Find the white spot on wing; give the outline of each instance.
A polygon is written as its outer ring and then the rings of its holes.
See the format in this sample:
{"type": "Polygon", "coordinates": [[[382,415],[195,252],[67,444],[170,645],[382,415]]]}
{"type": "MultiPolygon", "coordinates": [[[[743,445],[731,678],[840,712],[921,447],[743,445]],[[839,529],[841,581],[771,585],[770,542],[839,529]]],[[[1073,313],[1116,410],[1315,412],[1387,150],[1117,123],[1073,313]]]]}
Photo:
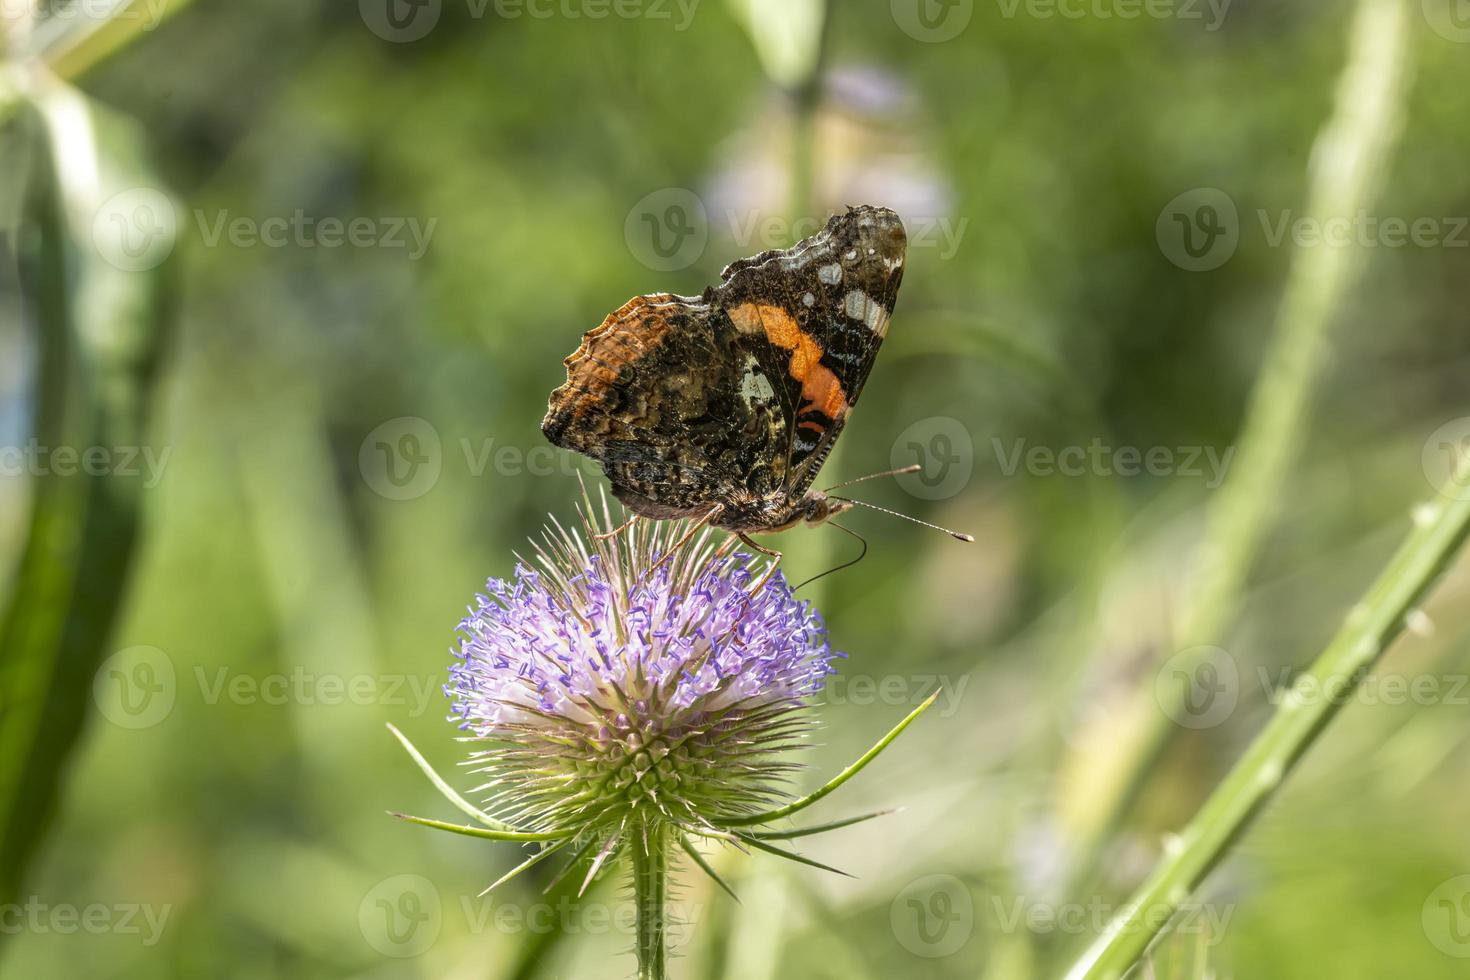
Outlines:
{"type": "Polygon", "coordinates": [[[880,304],[860,290],[853,290],[846,294],[843,306],[848,317],[856,321],[864,323],[871,332],[882,334],[886,331],[886,312],[880,304]]]}
{"type": "Polygon", "coordinates": [[[815,295],[811,292],[806,292],[802,298],[803,306],[812,307],[815,303],[815,295]]]}
{"type": "Polygon", "coordinates": [[[741,383],[740,394],[743,400],[748,404],[753,405],[758,402],[769,402],[774,400],[775,395],[774,390],[769,380],[753,360],[747,362],[746,369],[741,383]]]}
{"type": "Polygon", "coordinates": [[[835,285],[841,281],[842,275],[842,268],[840,263],[832,263],[818,268],[818,277],[821,282],[830,285],[835,285]]]}

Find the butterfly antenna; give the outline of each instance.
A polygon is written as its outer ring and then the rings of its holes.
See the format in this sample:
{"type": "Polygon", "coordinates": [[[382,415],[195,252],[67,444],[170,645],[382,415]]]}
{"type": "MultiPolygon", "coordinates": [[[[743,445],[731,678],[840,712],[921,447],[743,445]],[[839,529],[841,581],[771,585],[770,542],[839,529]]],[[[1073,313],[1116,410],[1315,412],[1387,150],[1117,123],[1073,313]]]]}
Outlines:
{"type": "Polygon", "coordinates": [[[921,471],[923,467],[921,463],[904,467],[867,475],[840,483],[827,488],[824,493],[874,479],[907,474],[921,471]]]}
{"type": "Polygon", "coordinates": [[[954,531],[878,505],[854,499],[834,496],[830,499],[844,501],[848,503],[865,507],[935,530],[945,533],[960,541],[972,542],[975,540],[973,536],[965,533],[954,531]]]}
{"type": "Polygon", "coordinates": [[[833,520],[824,522],[857,539],[862,544],[862,550],[856,558],[827,570],[802,582],[791,589],[794,592],[826,576],[857,564],[865,557],[868,551],[868,543],[863,536],[833,520]]]}

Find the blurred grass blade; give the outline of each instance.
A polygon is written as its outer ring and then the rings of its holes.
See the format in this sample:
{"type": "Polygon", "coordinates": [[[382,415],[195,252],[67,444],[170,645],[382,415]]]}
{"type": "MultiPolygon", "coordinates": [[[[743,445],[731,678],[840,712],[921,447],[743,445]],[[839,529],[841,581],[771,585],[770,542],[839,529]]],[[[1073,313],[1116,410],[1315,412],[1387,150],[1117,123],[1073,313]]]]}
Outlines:
{"type": "MultiPolygon", "coordinates": [[[[1277,315],[1275,331],[1246,414],[1230,476],[1212,502],[1195,564],[1198,579],[1185,597],[1185,606],[1170,648],[1160,651],[1160,657],[1220,643],[1262,546],[1270,534],[1288,472],[1306,432],[1310,402],[1326,369],[1329,332],[1347,298],[1363,256],[1362,247],[1298,249],[1277,315]]],[[[1409,72],[1410,24],[1404,0],[1360,0],[1352,26],[1347,62],[1338,84],[1333,115],[1317,137],[1312,155],[1308,214],[1322,222],[1368,212],[1376,199],[1386,164],[1399,135],[1409,72]]],[[[1145,719],[1113,751],[1118,763],[1087,810],[1087,824],[1076,829],[1082,861],[1076,876],[1084,882],[1093,874],[1103,848],[1138,794],[1176,727],[1169,720],[1178,713],[1158,706],[1151,671],[1138,694],[1133,716],[1145,719]]],[[[1194,669],[1189,662],[1178,662],[1181,671],[1194,669]]]]}
{"type": "Polygon", "coordinates": [[[1470,456],[1454,467],[1458,475],[1442,491],[1443,499],[1415,510],[1415,528],[1321,655],[1285,697],[1275,715],[1181,835],[1173,849],[1073,969],[1067,980],[1117,980],[1133,967],[1165,925],[1224,856],[1260,809],[1275,795],[1299,760],[1343,706],[1353,701],[1355,692],[1391,643],[1406,628],[1408,617],[1464,544],[1470,532],[1470,456]],[[1303,692],[1330,692],[1333,696],[1313,696],[1303,692]]]}
{"type": "Polygon", "coordinates": [[[79,77],[114,54],[142,38],[188,6],[192,0],[113,0],[109,7],[97,14],[87,10],[87,15],[38,21],[35,40],[42,59],[58,77],[69,80],[79,77]]]}
{"type": "Polygon", "coordinates": [[[823,34],[827,17],[827,0],[729,0],[733,11],[748,33],[764,69],[771,79],[788,90],[797,90],[809,84],[820,68],[823,34]]]}
{"type": "MultiPolygon", "coordinates": [[[[93,220],[110,191],[149,183],[139,163],[140,136],[133,126],[102,114],[69,89],[45,84],[25,111],[24,133],[36,148],[36,165],[22,233],[22,316],[37,333],[39,362],[32,435],[38,446],[75,448],[143,446],[154,376],[170,310],[165,263],[132,273],[108,265],[93,246],[93,220]]],[[[70,756],[93,696],[93,680],[121,605],[138,534],[143,477],[111,472],[63,475],[48,467],[33,478],[32,509],[17,573],[0,625],[0,903],[15,899],[36,848],[52,820],[70,756]]]]}

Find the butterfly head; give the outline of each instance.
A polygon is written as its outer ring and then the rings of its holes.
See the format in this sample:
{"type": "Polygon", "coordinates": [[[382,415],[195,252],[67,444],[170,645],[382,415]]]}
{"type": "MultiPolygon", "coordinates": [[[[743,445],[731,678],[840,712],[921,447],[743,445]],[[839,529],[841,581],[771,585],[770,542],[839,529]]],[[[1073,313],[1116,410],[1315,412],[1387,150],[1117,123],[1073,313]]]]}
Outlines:
{"type": "Polygon", "coordinates": [[[808,491],[801,504],[801,520],[809,526],[818,525],[839,514],[852,508],[854,503],[845,499],[832,497],[820,491],[808,491]]]}

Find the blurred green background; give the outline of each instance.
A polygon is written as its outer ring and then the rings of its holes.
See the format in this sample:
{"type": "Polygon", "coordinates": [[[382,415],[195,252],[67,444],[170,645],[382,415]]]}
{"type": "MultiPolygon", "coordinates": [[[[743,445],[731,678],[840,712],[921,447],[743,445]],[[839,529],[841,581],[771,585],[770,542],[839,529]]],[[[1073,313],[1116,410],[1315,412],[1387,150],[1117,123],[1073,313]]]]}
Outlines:
{"type": "MultiPolygon", "coordinates": [[[[1401,7],[1403,35],[1377,39],[1405,79],[1373,117],[1374,91],[1334,95],[1352,47],[1354,4],[1321,0],[1060,0],[698,0],[194,0],[49,5],[5,3],[11,53],[0,89],[4,267],[0,272],[0,597],[10,601],[0,730],[29,775],[1,781],[16,838],[0,915],[0,978],[600,978],[632,975],[626,891],[611,879],[568,908],[541,896],[549,868],[483,900],[477,892],[519,860],[517,848],[439,835],[390,820],[388,808],[453,818],[383,727],[398,724],[444,772],[464,756],[441,692],[461,611],[549,513],[570,515],[583,466],[546,446],[537,425],[580,335],[635,293],[701,291],[729,260],[796,241],[847,203],[893,206],[909,225],[910,261],[892,330],[826,482],[918,462],[921,474],[864,485],[863,498],[977,535],[973,547],[873,513],[850,520],[872,543],[868,559],[810,588],[847,658],[829,693],[808,782],[838,770],[940,684],[938,706],[819,813],[825,819],[901,803],[904,812],[803,843],[854,880],[731,852],[713,858],[742,895],[739,905],[686,874],[679,978],[1058,977],[1152,864],[1269,714],[1276,687],[1320,650],[1445,473],[1441,446],[1470,436],[1470,229],[1470,12],[1461,0],[1360,4],[1401,7]],[[1224,702],[1178,718],[1165,695],[1204,518],[1238,463],[1237,440],[1292,281],[1328,249],[1355,253],[1303,383],[1306,419],[1225,628],[1206,638],[1224,702]],[[1313,141],[1359,108],[1390,144],[1377,187],[1345,246],[1312,238],[1313,141]],[[38,533],[73,555],[74,591],[35,587],[38,533]],[[54,648],[61,668],[34,728],[18,697],[54,648]],[[1147,776],[1113,814],[1108,785],[1132,764],[1147,776]],[[1142,759],[1133,736],[1165,715],[1166,746],[1142,759]],[[53,450],[105,448],[92,475],[53,450]],[[91,211],[65,211],[78,183],[91,187],[91,211]]],[[[1459,569],[1378,671],[1421,687],[1357,696],[1139,974],[1160,978],[1463,977],[1470,951],[1467,581],[1459,569]]],[[[827,528],[777,539],[796,580],[851,557],[855,543],[827,528]]]]}

